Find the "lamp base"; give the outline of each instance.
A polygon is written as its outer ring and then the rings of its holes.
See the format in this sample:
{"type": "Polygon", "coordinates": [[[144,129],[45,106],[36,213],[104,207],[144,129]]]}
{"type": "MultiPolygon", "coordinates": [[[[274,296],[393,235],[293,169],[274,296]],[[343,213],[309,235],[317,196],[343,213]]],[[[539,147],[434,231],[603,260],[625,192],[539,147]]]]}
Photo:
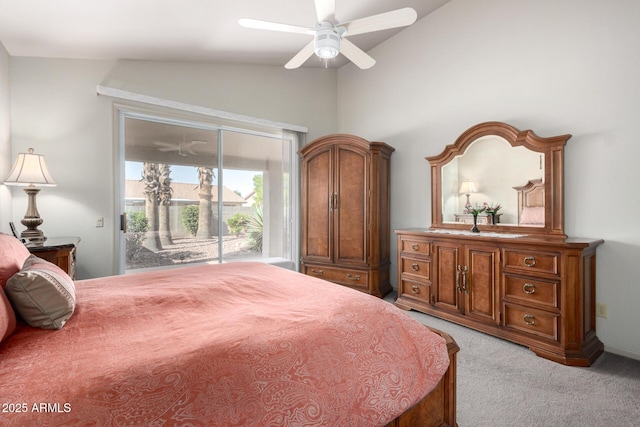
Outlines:
{"type": "Polygon", "coordinates": [[[46,235],[45,237],[42,231],[37,229],[26,229],[28,230],[24,230],[21,234],[20,237],[30,243],[34,243],[43,242],[47,240],[47,239],[46,235]]]}
{"type": "Polygon", "coordinates": [[[28,207],[25,216],[21,221],[21,223],[28,228],[21,233],[21,238],[28,240],[30,242],[43,242],[47,239],[44,235],[42,231],[36,228],[43,223],[43,219],[40,218],[37,208],[36,201],[36,195],[39,193],[40,189],[30,186],[23,189],[28,194],[28,207]]]}
{"type": "Polygon", "coordinates": [[[467,212],[472,208],[472,204],[470,202],[470,194],[468,193],[467,192],[466,197],[465,209],[467,212]]]}

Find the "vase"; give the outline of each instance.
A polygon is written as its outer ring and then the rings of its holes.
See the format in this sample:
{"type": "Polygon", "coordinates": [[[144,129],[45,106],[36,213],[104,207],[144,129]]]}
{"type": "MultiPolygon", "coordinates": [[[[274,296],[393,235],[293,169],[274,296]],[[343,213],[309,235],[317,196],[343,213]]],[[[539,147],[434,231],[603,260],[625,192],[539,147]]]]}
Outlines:
{"type": "Polygon", "coordinates": [[[479,233],[480,231],[477,226],[477,214],[473,214],[473,226],[470,231],[475,233],[479,233]]]}
{"type": "Polygon", "coordinates": [[[494,225],[496,224],[496,214],[494,213],[492,213],[490,214],[491,218],[491,224],[494,225]]]}

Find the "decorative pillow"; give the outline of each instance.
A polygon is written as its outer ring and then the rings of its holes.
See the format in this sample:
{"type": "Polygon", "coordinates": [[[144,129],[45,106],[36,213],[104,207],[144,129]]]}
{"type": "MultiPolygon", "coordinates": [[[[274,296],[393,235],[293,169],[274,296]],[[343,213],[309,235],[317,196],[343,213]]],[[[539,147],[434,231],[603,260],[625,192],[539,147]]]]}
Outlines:
{"type": "Polygon", "coordinates": [[[16,327],[16,319],[14,311],[5,295],[4,291],[0,287],[0,342],[1,342],[13,333],[16,327]]]}
{"type": "Polygon", "coordinates": [[[29,251],[21,241],[11,235],[0,233],[0,286],[3,290],[6,285],[7,280],[19,271],[22,267],[25,261],[30,255],[29,251]]]}
{"type": "Polygon", "coordinates": [[[7,281],[5,291],[17,314],[31,326],[47,329],[61,329],[73,313],[75,306],[75,287],[72,279],[59,267],[32,254],[27,258],[22,269],[7,281]]]}
{"type": "Polygon", "coordinates": [[[545,214],[544,207],[524,207],[522,210],[520,220],[520,224],[523,225],[544,226],[545,222],[545,214]]]}

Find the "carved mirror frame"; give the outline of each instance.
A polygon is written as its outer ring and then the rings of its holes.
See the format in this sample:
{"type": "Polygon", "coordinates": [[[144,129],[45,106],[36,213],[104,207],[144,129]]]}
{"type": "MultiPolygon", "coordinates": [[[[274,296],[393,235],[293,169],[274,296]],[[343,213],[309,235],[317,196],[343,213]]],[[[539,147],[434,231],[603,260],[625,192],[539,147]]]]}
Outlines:
{"type": "Polygon", "coordinates": [[[446,146],[443,152],[439,155],[425,158],[429,161],[431,168],[432,193],[431,207],[432,229],[470,230],[469,224],[444,222],[443,213],[442,168],[457,156],[462,155],[469,146],[479,138],[492,135],[501,137],[514,147],[523,146],[530,150],[544,154],[544,194],[545,220],[544,227],[528,227],[520,225],[479,225],[480,232],[514,233],[527,235],[566,238],[564,228],[564,147],[571,134],[543,138],[538,136],[531,130],[521,131],[510,125],[500,122],[484,122],[470,128],[460,135],[454,143],[446,146]]]}

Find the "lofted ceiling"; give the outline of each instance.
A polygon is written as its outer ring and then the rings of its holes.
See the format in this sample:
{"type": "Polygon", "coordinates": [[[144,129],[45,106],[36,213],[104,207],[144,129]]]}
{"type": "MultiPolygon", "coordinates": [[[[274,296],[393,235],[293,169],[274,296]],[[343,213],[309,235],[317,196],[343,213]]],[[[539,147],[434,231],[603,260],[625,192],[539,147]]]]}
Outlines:
{"type": "MultiPolygon", "coordinates": [[[[283,66],[313,38],[307,35],[250,29],[238,25],[239,18],[251,18],[308,27],[315,26],[317,14],[313,0],[0,0],[0,42],[12,57],[33,57],[86,59],[215,62],[283,66]]],[[[147,121],[130,120],[126,127],[126,141],[137,148],[127,148],[132,158],[144,158],[175,164],[198,164],[197,158],[210,162],[216,157],[217,133],[186,126],[175,126],[147,121]]],[[[345,22],[406,7],[413,7],[420,19],[451,0],[336,0],[336,20],[345,22]]],[[[245,152],[241,154],[225,150],[226,163],[235,158],[268,159],[268,154],[254,148],[260,145],[254,143],[250,151],[243,148],[246,135],[229,133],[225,139],[229,146],[245,152]]],[[[404,29],[398,28],[349,37],[350,41],[366,52],[404,29]]],[[[314,55],[302,66],[337,68],[349,62],[341,55],[325,64],[314,55]]]]}
{"type": "MultiPolygon", "coordinates": [[[[86,59],[115,59],[224,62],[272,65],[283,65],[312,39],[309,35],[276,32],[244,28],[237,21],[244,17],[309,27],[315,26],[316,14],[313,0],[60,0],[0,0],[0,41],[11,56],[46,57],[86,59]]],[[[418,20],[451,0],[336,0],[336,17],[340,23],[405,7],[416,9],[418,20]]],[[[399,28],[354,36],[348,39],[366,52],[403,29],[399,28]]],[[[305,67],[338,67],[347,63],[346,59],[342,55],[326,64],[314,56],[305,63],[305,67]]]]}

